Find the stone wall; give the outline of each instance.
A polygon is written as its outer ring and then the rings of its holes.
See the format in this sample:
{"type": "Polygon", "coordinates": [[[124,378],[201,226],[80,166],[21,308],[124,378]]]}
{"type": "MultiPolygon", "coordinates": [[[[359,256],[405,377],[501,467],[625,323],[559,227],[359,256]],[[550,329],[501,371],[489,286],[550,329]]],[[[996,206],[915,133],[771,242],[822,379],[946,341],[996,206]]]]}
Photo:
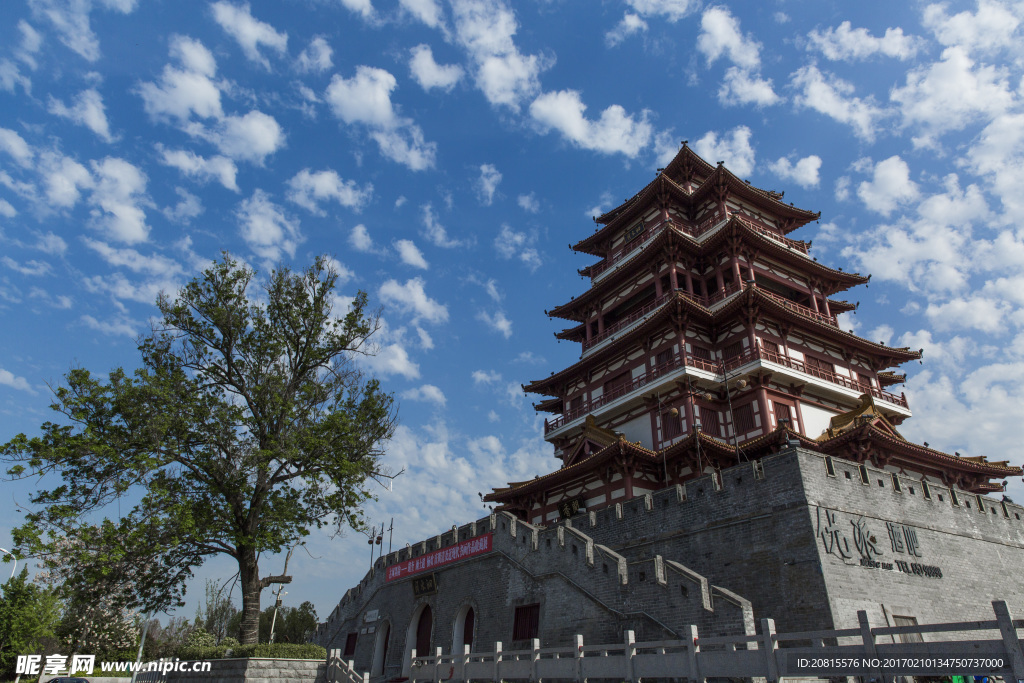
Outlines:
{"type": "Polygon", "coordinates": [[[1006,599],[1013,616],[1024,618],[1024,508],[985,496],[981,513],[977,497],[959,491],[957,507],[949,490],[932,484],[925,499],[921,481],[900,476],[900,492],[894,488],[892,474],[867,467],[867,486],[856,463],[833,459],[834,476],[829,475],[822,455],[795,448],[753,464],[745,462],[723,471],[720,487],[709,476],[595,511],[582,513],[555,526],[536,527],[501,512],[383,557],[358,585],[348,590],[314,640],[326,648],[344,648],[347,634],[356,633],[355,669],[369,670],[375,650],[387,641],[386,675],[399,675],[415,638],[415,621],[426,604],[433,612],[432,646],[451,652],[457,615],[468,605],[475,611],[475,650],[489,650],[500,640],[506,651],[527,646],[510,640],[516,606],[539,603],[542,647],[566,645],[579,632],[591,644],[621,642],[623,630],[634,629],[638,641],[678,637],[686,625],[695,624],[703,636],[754,632],[755,618],[772,617],[780,633],[856,626],[856,610],[866,609],[874,625],[894,625],[893,616],[914,617],[920,624],[991,618],[991,599],[1006,599]],[[434,569],[438,594],[415,599],[409,579],[384,581],[387,566],[493,531],[493,552],[434,569]]]}
{"type": "MultiPolygon", "coordinates": [[[[237,658],[229,659],[208,660],[211,665],[209,672],[195,672],[173,671],[163,675],[158,672],[140,673],[137,677],[137,683],[325,683],[326,662],[321,660],[272,659],[268,658],[237,658]]],[[[119,679],[124,683],[128,683],[129,678],[119,679]]]]}

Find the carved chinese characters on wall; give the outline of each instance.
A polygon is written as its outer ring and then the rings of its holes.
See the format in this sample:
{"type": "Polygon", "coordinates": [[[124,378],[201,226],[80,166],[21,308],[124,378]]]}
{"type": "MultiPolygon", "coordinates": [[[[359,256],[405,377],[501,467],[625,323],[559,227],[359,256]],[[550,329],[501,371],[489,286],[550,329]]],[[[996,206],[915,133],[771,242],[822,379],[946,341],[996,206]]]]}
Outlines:
{"type": "Polygon", "coordinates": [[[883,522],[861,516],[855,517],[835,510],[819,507],[817,511],[817,525],[816,534],[826,555],[834,556],[846,564],[933,578],[942,578],[942,571],[940,567],[925,564],[911,560],[922,557],[921,548],[916,528],[895,522],[884,522],[889,541],[889,550],[893,558],[886,558],[884,541],[880,542],[872,530],[881,526],[883,522]]]}

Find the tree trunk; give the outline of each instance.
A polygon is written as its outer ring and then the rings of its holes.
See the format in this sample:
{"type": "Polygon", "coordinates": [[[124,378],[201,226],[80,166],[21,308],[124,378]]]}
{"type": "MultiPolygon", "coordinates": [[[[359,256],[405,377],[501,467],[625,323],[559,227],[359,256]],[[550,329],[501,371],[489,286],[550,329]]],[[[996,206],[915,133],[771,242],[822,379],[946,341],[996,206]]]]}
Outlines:
{"type": "Polygon", "coordinates": [[[242,595],[242,620],[240,638],[241,644],[255,644],[259,641],[260,595],[262,590],[255,550],[250,547],[241,547],[239,551],[238,557],[242,595]]]}

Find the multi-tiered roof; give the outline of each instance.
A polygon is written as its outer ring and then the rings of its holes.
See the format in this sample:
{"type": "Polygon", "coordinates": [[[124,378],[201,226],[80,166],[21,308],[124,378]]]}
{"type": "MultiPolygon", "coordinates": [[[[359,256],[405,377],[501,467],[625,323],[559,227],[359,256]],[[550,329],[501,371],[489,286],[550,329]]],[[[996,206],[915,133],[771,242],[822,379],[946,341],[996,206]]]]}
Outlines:
{"type": "Polygon", "coordinates": [[[787,235],[820,215],[783,202],[783,193],[762,190],[735,176],[721,163],[713,167],[685,145],[651,183],[621,205],[596,218],[597,229],[571,248],[601,259],[578,272],[592,280],[590,289],[545,313],[575,323],[555,335],[581,344],[581,360],[523,388],[546,397],[534,406],[555,416],[545,421],[545,434],[564,466],[544,476],[498,489],[487,497],[537,523],[555,518],[559,501],[599,506],[717,470],[738,460],[754,460],[797,440],[805,448],[935,480],[973,492],[999,490],[992,479],[1021,474],[1020,469],[978,458],[959,458],[905,441],[895,429],[911,413],[905,397],[886,390],[906,377],[889,369],[921,356],[921,352],[871,342],[839,328],[837,316],[857,306],[834,296],[870,278],[822,265],[809,256],[810,244],[787,235]]]}

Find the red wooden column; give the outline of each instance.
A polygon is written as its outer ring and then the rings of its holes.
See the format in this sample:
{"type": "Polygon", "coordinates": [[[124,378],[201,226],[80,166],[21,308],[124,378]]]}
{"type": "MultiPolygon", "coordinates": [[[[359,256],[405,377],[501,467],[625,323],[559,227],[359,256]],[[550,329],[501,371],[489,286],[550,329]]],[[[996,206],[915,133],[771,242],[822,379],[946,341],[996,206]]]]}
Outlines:
{"type": "Polygon", "coordinates": [[[734,255],[731,260],[732,267],[734,276],[734,281],[738,286],[742,281],[741,270],[738,256],[734,255]]]}
{"type": "Polygon", "coordinates": [[[811,300],[812,309],[816,312],[819,312],[819,309],[813,281],[808,281],[808,288],[811,300]]]}
{"type": "Polygon", "coordinates": [[[717,267],[715,271],[716,280],[718,291],[722,292],[725,288],[724,280],[721,268],[717,267]]]}

